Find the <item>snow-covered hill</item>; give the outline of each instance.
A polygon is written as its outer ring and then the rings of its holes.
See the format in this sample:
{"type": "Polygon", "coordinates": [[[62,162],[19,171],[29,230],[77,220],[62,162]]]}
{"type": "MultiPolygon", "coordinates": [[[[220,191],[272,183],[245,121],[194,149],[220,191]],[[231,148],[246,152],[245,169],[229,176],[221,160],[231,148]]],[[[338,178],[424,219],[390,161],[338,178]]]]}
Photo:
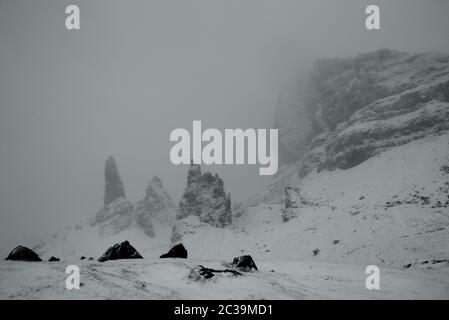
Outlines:
{"type": "Polygon", "coordinates": [[[351,169],[309,174],[297,185],[306,198],[317,205],[296,208],[296,217],[284,223],[282,219],[282,206],[278,204],[261,204],[244,209],[234,220],[234,229],[220,229],[205,225],[194,219],[185,223],[182,240],[196,258],[216,258],[221,259],[246,252],[258,259],[274,260],[281,259],[354,263],[367,265],[372,264],[401,268],[409,263],[414,267],[448,267],[449,249],[446,244],[449,240],[449,175],[445,169],[449,161],[449,134],[436,136],[430,136],[384,152],[351,169]],[[433,265],[432,260],[447,260],[433,265]],[[314,254],[316,248],[319,252],[314,254]]]}

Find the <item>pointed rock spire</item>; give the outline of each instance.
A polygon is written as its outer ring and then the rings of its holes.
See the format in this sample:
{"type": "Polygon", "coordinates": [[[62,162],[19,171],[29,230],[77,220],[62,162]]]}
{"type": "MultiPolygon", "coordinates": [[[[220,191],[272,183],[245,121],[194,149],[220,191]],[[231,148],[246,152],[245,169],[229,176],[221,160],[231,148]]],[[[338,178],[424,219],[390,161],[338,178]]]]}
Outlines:
{"type": "Polygon", "coordinates": [[[116,163],[113,157],[111,155],[107,160],[105,164],[105,184],[104,205],[106,206],[115,200],[121,197],[125,198],[125,192],[122,180],[121,180],[116,163]]]}

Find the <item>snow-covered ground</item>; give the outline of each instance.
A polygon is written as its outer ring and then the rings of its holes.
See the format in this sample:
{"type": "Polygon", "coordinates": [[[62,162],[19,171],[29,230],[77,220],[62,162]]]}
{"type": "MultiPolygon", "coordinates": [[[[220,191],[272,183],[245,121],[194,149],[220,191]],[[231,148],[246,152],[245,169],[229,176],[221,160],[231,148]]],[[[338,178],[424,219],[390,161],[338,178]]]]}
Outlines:
{"type": "Polygon", "coordinates": [[[202,224],[194,216],[182,222],[179,232],[184,232],[182,239],[187,248],[196,249],[190,251],[193,257],[200,259],[208,258],[225,259],[247,252],[257,260],[291,260],[348,263],[364,265],[373,264],[386,267],[401,268],[411,263],[413,267],[448,268],[449,250],[449,206],[444,205],[449,199],[449,174],[440,168],[449,164],[449,134],[430,136],[386,151],[353,168],[346,170],[325,171],[310,174],[297,185],[307,198],[317,205],[296,209],[296,218],[282,223],[281,204],[261,204],[247,208],[239,217],[234,218],[234,229],[220,229],[202,224]],[[437,264],[425,263],[432,260],[447,260],[437,264]],[[315,249],[319,250],[319,254],[314,254],[315,249]]]}
{"type": "Polygon", "coordinates": [[[295,185],[314,205],[297,208],[293,219],[283,223],[281,204],[263,203],[247,207],[234,215],[232,227],[219,228],[200,222],[198,217],[190,216],[179,221],[175,234],[188,250],[189,260],[158,260],[159,255],[170,249],[171,228],[154,225],[155,234],[152,238],[140,230],[128,229],[113,234],[88,223],[63,230],[32,247],[45,261],[52,255],[62,258],[61,263],[0,261],[0,298],[115,299],[155,299],[166,298],[203,299],[318,299],[325,298],[348,299],[425,299],[436,298],[449,299],[449,207],[445,204],[449,194],[449,170],[444,169],[449,163],[449,134],[433,135],[390,149],[350,169],[311,173],[295,185]],[[243,254],[251,254],[260,270],[237,278],[221,274],[207,281],[195,281],[187,276],[197,264],[220,269],[223,263],[243,254]],[[99,263],[95,261],[80,261],[80,256],[99,258],[112,244],[128,240],[146,259],[99,263]],[[66,290],[64,268],[71,263],[81,266],[81,290],[66,290]],[[366,290],[365,285],[365,267],[373,264],[379,266],[381,271],[381,290],[366,290]]]}
{"type": "Polygon", "coordinates": [[[226,274],[218,274],[207,280],[195,280],[188,277],[192,268],[199,264],[210,267],[223,268],[223,261],[170,259],[152,260],[133,260],[109,261],[104,263],[72,261],[80,267],[81,288],[69,290],[65,288],[65,268],[70,261],[33,263],[4,261],[0,262],[0,299],[437,299],[449,299],[449,270],[400,270],[380,268],[380,290],[368,290],[365,286],[365,267],[354,265],[291,261],[257,261],[259,271],[245,273],[241,276],[233,276],[226,274]]]}

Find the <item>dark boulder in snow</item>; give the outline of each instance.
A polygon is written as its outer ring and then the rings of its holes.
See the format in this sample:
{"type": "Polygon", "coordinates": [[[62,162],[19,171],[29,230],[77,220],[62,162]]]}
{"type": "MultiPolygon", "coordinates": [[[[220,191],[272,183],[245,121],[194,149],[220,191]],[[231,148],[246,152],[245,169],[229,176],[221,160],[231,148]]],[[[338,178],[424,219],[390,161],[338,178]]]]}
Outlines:
{"type": "Polygon", "coordinates": [[[100,262],[109,261],[107,260],[129,259],[143,259],[143,258],[137,251],[128,241],[125,241],[121,243],[118,243],[108,249],[98,260],[100,262]]]}
{"type": "Polygon", "coordinates": [[[250,255],[242,255],[244,256],[234,257],[232,265],[235,267],[247,271],[245,270],[249,270],[253,269],[258,270],[258,269],[254,261],[250,255]]]}
{"type": "Polygon", "coordinates": [[[51,256],[48,261],[51,262],[61,261],[60,260],[60,259],[56,257],[52,256],[51,256]]]}
{"type": "Polygon", "coordinates": [[[26,247],[22,246],[18,246],[12,250],[6,259],[6,260],[23,261],[42,261],[42,260],[35,252],[30,249],[26,247]]]}
{"type": "Polygon", "coordinates": [[[215,276],[215,274],[220,273],[228,273],[234,276],[241,276],[243,275],[239,272],[231,269],[226,269],[220,270],[208,268],[201,265],[200,265],[193,269],[192,269],[188,277],[191,279],[196,280],[200,280],[209,279],[215,276]]]}
{"type": "Polygon", "coordinates": [[[182,243],[180,244],[179,244],[170,249],[168,253],[161,255],[160,258],[187,258],[188,253],[187,252],[186,248],[184,247],[182,243]]]}
{"type": "Polygon", "coordinates": [[[81,260],[85,260],[87,258],[85,256],[81,256],[80,259],[81,260]]]}

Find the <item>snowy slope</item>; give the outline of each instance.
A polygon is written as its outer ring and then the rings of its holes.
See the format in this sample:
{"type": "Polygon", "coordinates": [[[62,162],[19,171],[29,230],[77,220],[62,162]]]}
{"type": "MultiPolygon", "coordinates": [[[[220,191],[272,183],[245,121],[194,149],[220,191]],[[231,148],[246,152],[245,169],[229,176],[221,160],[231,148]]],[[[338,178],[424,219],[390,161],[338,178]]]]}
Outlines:
{"type": "Polygon", "coordinates": [[[176,213],[176,208],[171,198],[164,188],[161,179],[156,176],[151,179],[145,191],[145,197],[134,206],[122,196],[111,201],[100,209],[89,221],[80,222],[76,225],[57,230],[54,234],[44,238],[30,246],[34,250],[45,259],[54,256],[65,259],[78,259],[82,256],[98,259],[108,248],[116,243],[127,240],[144,256],[157,257],[167,251],[171,236],[173,223],[176,213]]]}
{"type": "Polygon", "coordinates": [[[441,168],[449,163],[449,133],[438,136],[430,136],[389,150],[350,169],[310,174],[297,185],[309,199],[319,205],[297,209],[297,217],[285,223],[281,222],[281,204],[261,204],[245,209],[240,216],[234,218],[234,227],[230,229],[213,228],[193,219],[183,222],[176,230],[193,257],[219,259],[228,258],[245,252],[254,256],[256,260],[263,259],[298,260],[355,263],[364,265],[375,264],[400,268],[410,263],[415,267],[447,267],[447,262],[421,264],[433,260],[445,260],[449,258],[449,249],[447,245],[449,238],[449,207],[444,204],[448,201],[449,175],[441,168]],[[317,256],[312,252],[316,249],[320,250],[317,256]]]}

